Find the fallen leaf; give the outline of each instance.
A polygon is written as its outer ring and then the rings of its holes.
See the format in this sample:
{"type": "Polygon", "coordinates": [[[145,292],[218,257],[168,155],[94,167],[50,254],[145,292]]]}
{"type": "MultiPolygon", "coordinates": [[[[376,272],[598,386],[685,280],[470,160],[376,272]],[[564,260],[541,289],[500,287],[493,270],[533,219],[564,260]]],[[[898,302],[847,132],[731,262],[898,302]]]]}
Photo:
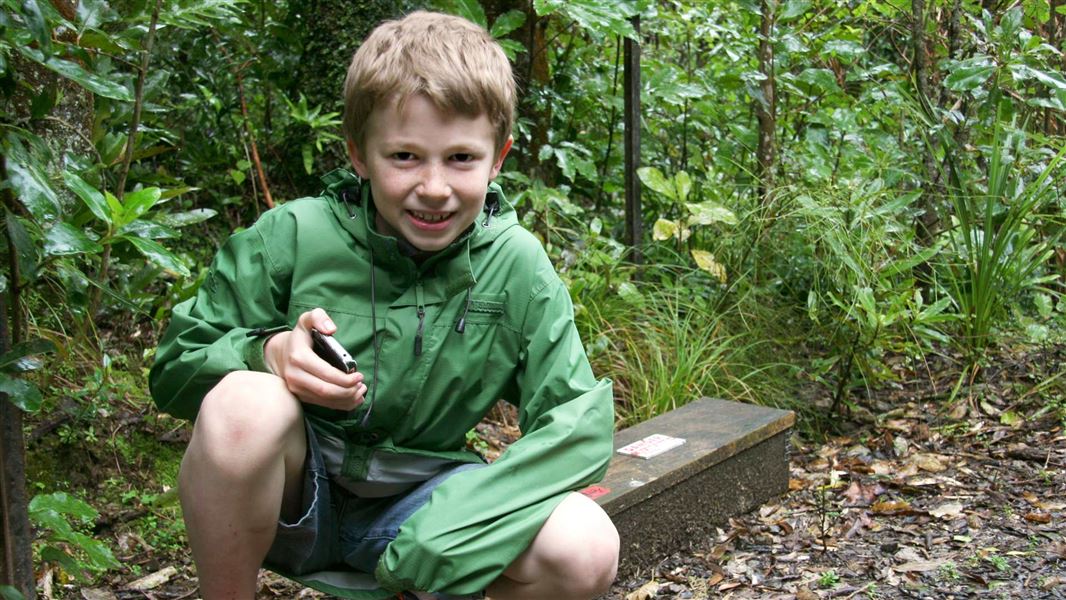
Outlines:
{"type": "Polygon", "coordinates": [[[929,511],[929,515],[943,519],[948,519],[962,515],[963,507],[960,503],[948,503],[940,506],[929,511]]]}
{"type": "Polygon", "coordinates": [[[1051,515],[1047,513],[1032,511],[1023,516],[1025,520],[1030,522],[1044,524],[1050,523],[1052,519],[1051,515]]]}
{"type": "Polygon", "coordinates": [[[803,587],[796,590],[795,594],[796,600],[818,600],[819,596],[807,588],[803,587]]]}
{"type": "Polygon", "coordinates": [[[910,511],[912,510],[910,504],[904,501],[884,501],[875,503],[871,507],[872,511],[877,514],[891,514],[910,511]]]}
{"type": "Polygon", "coordinates": [[[805,480],[793,478],[789,478],[789,491],[800,491],[806,489],[807,483],[805,480]]]}
{"type": "Polygon", "coordinates": [[[884,489],[877,483],[865,486],[858,481],[852,481],[850,485],[843,495],[848,501],[848,505],[863,505],[870,504],[878,496],[884,493],[884,489]]]}
{"type": "Polygon", "coordinates": [[[656,596],[661,585],[656,581],[652,580],[647,582],[639,588],[626,596],[626,600],[648,600],[656,596]]]}
{"type": "Polygon", "coordinates": [[[909,562],[891,567],[898,572],[923,572],[934,571],[938,569],[948,561],[942,559],[937,560],[909,562]]]}
{"type": "Polygon", "coordinates": [[[110,591],[103,589],[82,589],[81,593],[83,600],[117,600],[115,594],[110,591]]]}
{"type": "Polygon", "coordinates": [[[939,456],[930,454],[915,454],[909,461],[920,469],[931,472],[941,472],[947,469],[939,456]]]}
{"type": "Polygon", "coordinates": [[[177,568],[170,566],[136,580],[128,584],[127,588],[138,591],[144,591],[156,588],[168,582],[174,576],[178,573],[177,568]]]}
{"type": "Polygon", "coordinates": [[[1040,585],[1041,589],[1045,591],[1049,591],[1057,587],[1061,586],[1066,585],[1066,577],[1055,576],[1053,577],[1049,577],[1042,581],[1040,585]]]}

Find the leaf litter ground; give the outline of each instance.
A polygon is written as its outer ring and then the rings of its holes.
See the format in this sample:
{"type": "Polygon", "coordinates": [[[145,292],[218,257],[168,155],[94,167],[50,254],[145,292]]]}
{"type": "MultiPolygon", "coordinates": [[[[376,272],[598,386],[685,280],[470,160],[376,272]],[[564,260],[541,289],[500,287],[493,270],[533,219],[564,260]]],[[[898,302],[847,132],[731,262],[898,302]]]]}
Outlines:
{"type": "MultiPolygon", "coordinates": [[[[648,600],[654,598],[814,599],[819,598],[1066,598],[1066,447],[1065,346],[1027,354],[1024,360],[1006,358],[978,375],[979,383],[966,384],[950,406],[945,402],[958,371],[942,364],[940,381],[928,376],[881,391],[852,405],[846,433],[816,443],[793,435],[788,494],[721,526],[713,538],[692,540],[689,548],[664,558],[654,570],[620,577],[604,600],[648,600]]],[[[197,598],[195,568],[182,547],[165,550],[138,541],[136,534],[117,526],[113,533],[120,560],[142,568],[113,574],[106,583],[87,588],[49,583],[47,597],[105,600],[197,598]]],[[[479,426],[479,439],[471,442],[483,453],[493,458],[518,436],[513,414],[499,410],[479,426]]],[[[329,598],[263,570],[259,598],[329,598]]]]}

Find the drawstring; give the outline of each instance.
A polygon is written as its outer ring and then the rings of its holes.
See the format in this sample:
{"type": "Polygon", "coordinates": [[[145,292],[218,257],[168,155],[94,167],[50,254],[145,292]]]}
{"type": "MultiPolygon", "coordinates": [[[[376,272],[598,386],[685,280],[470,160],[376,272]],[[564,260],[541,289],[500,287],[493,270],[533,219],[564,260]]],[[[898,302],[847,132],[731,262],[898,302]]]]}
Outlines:
{"type": "Polygon", "coordinates": [[[373,249],[371,247],[370,252],[370,282],[371,288],[370,292],[372,321],[372,342],[374,359],[373,372],[373,386],[370,401],[366,411],[361,421],[361,427],[366,428],[368,422],[375,403],[378,379],[379,355],[380,348],[379,344],[376,314],[376,285],[374,259],[373,249]]]}
{"type": "Polygon", "coordinates": [[[463,334],[465,330],[465,320],[471,304],[471,292],[472,286],[467,288],[465,306],[462,314],[455,326],[455,331],[459,334],[463,334]]]}

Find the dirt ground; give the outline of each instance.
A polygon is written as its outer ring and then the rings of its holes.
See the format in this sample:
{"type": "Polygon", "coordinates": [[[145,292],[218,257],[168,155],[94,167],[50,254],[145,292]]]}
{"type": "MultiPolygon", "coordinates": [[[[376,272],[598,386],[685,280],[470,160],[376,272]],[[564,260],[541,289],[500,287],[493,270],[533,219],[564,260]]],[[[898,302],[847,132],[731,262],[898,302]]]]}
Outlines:
{"type": "MultiPolygon", "coordinates": [[[[722,525],[712,539],[692,540],[690,547],[664,558],[655,570],[618,580],[603,600],[649,600],[655,598],[811,599],[820,598],[1066,598],[1066,386],[1066,348],[1056,346],[1021,360],[1005,360],[963,385],[953,399],[948,398],[959,374],[905,380],[853,404],[841,427],[845,431],[817,443],[792,435],[789,490],[785,496],[722,525]]],[[[198,598],[194,570],[187,554],[166,554],[133,546],[119,559],[154,567],[137,580],[118,574],[106,586],[83,589],[54,585],[50,597],[107,600],[198,598]]],[[[501,413],[481,426],[481,451],[496,454],[517,431],[510,417],[501,413]]],[[[263,570],[259,598],[328,598],[263,570]]]]}

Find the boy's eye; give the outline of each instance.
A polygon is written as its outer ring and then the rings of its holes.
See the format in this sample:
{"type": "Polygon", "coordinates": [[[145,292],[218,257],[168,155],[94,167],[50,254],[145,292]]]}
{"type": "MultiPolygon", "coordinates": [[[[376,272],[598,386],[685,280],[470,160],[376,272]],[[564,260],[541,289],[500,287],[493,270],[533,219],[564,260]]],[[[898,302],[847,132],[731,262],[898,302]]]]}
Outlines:
{"type": "Polygon", "coordinates": [[[413,153],[407,152],[396,152],[392,154],[393,158],[400,161],[408,161],[413,159],[414,157],[413,153]]]}
{"type": "Polygon", "coordinates": [[[452,155],[452,159],[458,162],[464,163],[473,161],[475,158],[473,154],[467,153],[457,153],[452,155]]]}

